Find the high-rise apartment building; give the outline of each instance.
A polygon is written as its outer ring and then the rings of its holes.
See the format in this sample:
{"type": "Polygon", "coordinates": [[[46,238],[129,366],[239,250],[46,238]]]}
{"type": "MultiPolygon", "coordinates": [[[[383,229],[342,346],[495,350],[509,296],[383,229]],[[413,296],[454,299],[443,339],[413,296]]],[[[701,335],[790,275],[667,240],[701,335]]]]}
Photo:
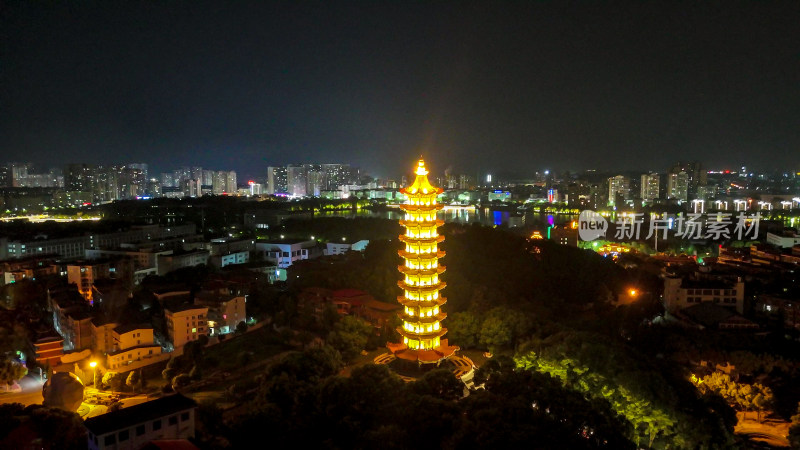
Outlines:
{"type": "Polygon", "coordinates": [[[667,180],[667,198],[673,200],[677,200],[680,202],[688,201],[689,184],[689,173],[682,171],[675,173],[669,173],[667,180]]]}
{"type": "Polygon", "coordinates": [[[641,198],[644,203],[648,204],[652,204],[654,200],[659,198],[660,178],[658,174],[650,173],[650,174],[641,174],[641,198]]]}
{"type": "Polygon", "coordinates": [[[279,167],[269,166],[267,172],[267,181],[266,192],[271,195],[288,193],[287,176],[287,167],[279,167]]]}
{"type": "Polygon", "coordinates": [[[693,162],[680,162],[674,166],[669,171],[670,174],[677,174],[681,172],[685,172],[687,177],[687,198],[692,197],[693,198],[697,191],[698,186],[705,186],[707,183],[707,172],[703,168],[700,162],[695,161],[693,162]]]}
{"type": "Polygon", "coordinates": [[[301,165],[290,165],[286,167],[287,175],[287,180],[288,194],[294,197],[303,197],[307,195],[307,179],[306,168],[301,165]]]}
{"type": "Polygon", "coordinates": [[[321,167],[325,177],[325,185],[323,190],[339,190],[340,186],[350,184],[350,166],[347,164],[322,164],[321,167]]]}
{"type": "Polygon", "coordinates": [[[74,191],[93,192],[95,187],[96,167],[95,165],[85,164],[68,164],[64,169],[64,186],[67,191],[74,191]]]}
{"type": "Polygon", "coordinates": [[[630,182],[629,178],[621,175],[617,175],[608,179],[608,206],[622,206],[617,203],[630,199],[630,182]]]}

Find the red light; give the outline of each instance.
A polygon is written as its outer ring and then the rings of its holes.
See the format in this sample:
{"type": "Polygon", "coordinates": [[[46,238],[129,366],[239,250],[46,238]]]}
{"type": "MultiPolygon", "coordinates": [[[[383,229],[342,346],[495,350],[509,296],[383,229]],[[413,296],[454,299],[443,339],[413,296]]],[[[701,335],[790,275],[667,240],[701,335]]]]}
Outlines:
{"type": "Polygon", "coordinates": [[[725,173],[728,174],[730,173],[730,170],[726,170],[725,173]]]}
{"type": "Polygon", "coordinates": [[[249,183],[247,184],[251,185],[255,184],[253,180],[251,180],[247,182],[249,183]]]}

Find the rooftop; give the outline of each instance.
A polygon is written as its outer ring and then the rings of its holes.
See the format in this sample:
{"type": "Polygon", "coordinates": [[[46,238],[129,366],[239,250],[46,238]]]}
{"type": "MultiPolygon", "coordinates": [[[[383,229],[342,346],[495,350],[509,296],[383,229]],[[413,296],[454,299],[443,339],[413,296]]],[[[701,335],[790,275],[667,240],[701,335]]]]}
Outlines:
{"type": "Polygon", "coordinates": [[[272,244],[277,245],[282,244],[287,245],[291,245],[303,243],[316,243],[316,241],[308,239],[293,239],[288,238],[284,239],[260,239],[255,242],[258,244],[272,244]]]}
{"type": "Polygon", "coordinates": [[[96,435],[101,435],[144,422],[196,407],[195,401],[180,394],[175,394],[118,410],[87,419],[84,423],[87,429],[96,435]]]}
{"type": "Polygon", "coordinates": [[[152,325],[148,324],[124,324],[126,325],[121,325],[114,328],[114,332],[121,335],[135,330],[142,329],[148,329],[152,330],[153,329],[152,325]]]}
{"type": "Polygon", "coordinates": [[[698,289],[731,289],[735,287],[735,283],[725,281],[721,280],[702,280],[684,279],[681,284],[681,288],[698,289]]]}
{"type": "Polygon", "coordinates": [[[125,348],[113,351],[107,354],[110,356],[112,356],[138,349],[145,349],[160,348],[160,345],[154,343],[152,344],[143,344],[125,348]]]}
{"type": "Polygon", "coordinates": [[[166,309],[166,312],[174,313],[191,310],[202,309],[207,309],[207,307],[187,303],[172,307],[166,309]]]}

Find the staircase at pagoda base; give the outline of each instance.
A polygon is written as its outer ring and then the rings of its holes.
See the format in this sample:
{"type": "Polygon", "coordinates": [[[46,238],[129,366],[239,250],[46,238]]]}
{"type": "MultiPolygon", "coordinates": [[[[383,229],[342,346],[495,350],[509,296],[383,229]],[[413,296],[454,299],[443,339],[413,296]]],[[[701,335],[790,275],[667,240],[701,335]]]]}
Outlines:
{"type": "Polygon", "coordinates": [[[438,347],[431,349],[412,349],[403,343],[387,343],[387,347],[393,355],[399,359],[426,364],[435,364],[452,356],[455,352],[459,350],[459,346],[452,346],[448,345],[448,339],[441,339],[438,347]]]}

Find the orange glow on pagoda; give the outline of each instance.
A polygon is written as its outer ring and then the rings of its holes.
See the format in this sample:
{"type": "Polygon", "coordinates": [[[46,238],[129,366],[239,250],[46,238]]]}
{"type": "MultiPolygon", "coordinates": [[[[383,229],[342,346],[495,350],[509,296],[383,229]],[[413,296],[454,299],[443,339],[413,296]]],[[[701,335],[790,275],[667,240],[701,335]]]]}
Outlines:
{"type": "Polygon", "coordinates": [[[437,363],[453,355],[459,347],[448,345],[448,340],[442,338],[448,330],[441,325],[446,316],[440,307],[447,302],[439,293],[447,284],[439,280],[439,276],[446,268],[437,262],[446,254],[438,249],[438,244],[444,240],[444,236],[439,235],[437,229],[444,223],[436,218],[437,212],[444,206],[436,203],[436,198],[443,190],[430,184],[424,162],[420,158],[413,184],[399,191],[407,196],[407,202],[401,206],[405,213],[405,218],[399,222],[407,231],[399,237],[406,247],[398,252],[405,262],[397,268],[404,278],[397,283],[404,293],[397,299],[404,309],[399,313],[403,325],[396,330],[402,337],[402,343],[390,343],[386,345],[397,358],[422,363],[437,363]]]}

